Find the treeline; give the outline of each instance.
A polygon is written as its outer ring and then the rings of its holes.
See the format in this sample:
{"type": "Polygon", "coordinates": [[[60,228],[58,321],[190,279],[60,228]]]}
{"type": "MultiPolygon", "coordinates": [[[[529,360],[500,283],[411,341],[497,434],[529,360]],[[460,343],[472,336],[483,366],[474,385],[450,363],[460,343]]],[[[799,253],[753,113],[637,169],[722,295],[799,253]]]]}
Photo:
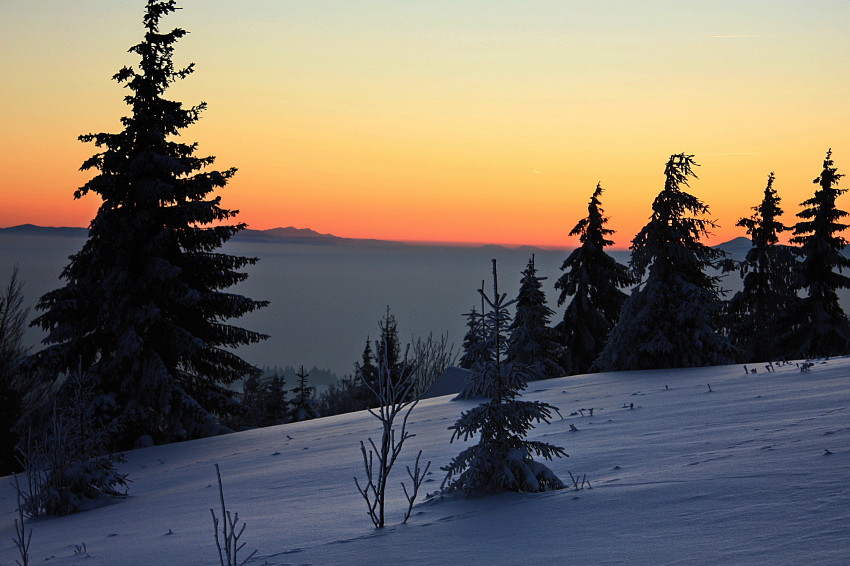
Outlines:
{"type": "MultiPolygon", "coordinates": [[[[567,305],[560,320],[550,324],[554,313],[547,305],[532,257],[522,277],[507,355],[533,368],[537,378],[590,372],[701,366],[827,356],[850,352],[850,324],[839,303],[837,290],[850,288],[850,278],[842,273],[850,262],[842,253],[847,241],[840,234],[849,226],[841,221],[848,214],[836,207],[836,199],[846,190],[838,188],[839,175],[828,150],[812,197],[802,203],[795,226],[781,224],[781,199],[774,187],[775,173],[769,173],[761,202],[752,208],[753,214],[738,220],[753,242],[743,261],[730,260],[724,252],[700,242],[716,224],[708,217],[709,207],[685,189],[696,176],[693,155],[673,154],[665,165],[665,185],[654,200],[649,221],[632,240],[629,265],[618,264],[604,249],[613,244],[601,201],[602,187],[598,184],[589,201],[587,216],[579,220],[569,235],[579,236],[580,244],[561,265],[562,275],[554,282],[558,306],[567,305]],[[743,289],[730,297],[721,287],[722,272],[735,272],[743,279],[743,289]],[[790,244],[780,244],[784,232],[791,232],[790,244]]],[[[462,367],[470,368],[479,360],[483,335],[481,314],[474,308],[467,314],[468,330],[463,343],[462,367]]]]}
{"type": "Polygon", "coordinates": [[[446,368],[457,363],[458,355],[455,351],[455,346],[449,342],[447,334],[436,337],[431,333],[426,337],[417,337],[403,345],[399,336],[397,319],[388,308],[378,323],[379,330],[377,339],[373,341],[367,336],[360,360],[354,363],[354,372],[346,375],[319,395],[317,402],[319,413],[326,416],[376,407],[376,397],[374,393],[377,389],[381,378],[379,367],[383,367],[386,374],[385,378],[393,387],[409,381],[413,384],[409,394],[404,400],[409,401],[422,395],[443,372],[446,368]]]}
{"type": "Polygon", "coordinates": [[[353,363],[353,372],[340,378],[330,371],[313,368],[307,373],[302,366],[299,371],[291,367],[264,367],[261,374],[248,376],[242,383],[242,388],[235,391],[235,398],[240,405],[234,414],[225,417],[223,423],[235,430],[262,427],[373,408],[377,406],[374,391],[379,387],[379,362],[383,364],[391,383],[397,385],[410,379],[413,385],[406,401],[414,399],[423,393],[446,368],[456,363],[458,355],[453,344],[449,343],[447,335],[418,337],[403,345],[399,336],[397,319],[388,306],[385,314],[378,322],[378,338],[373,341],[368,335],[360,359],[353,363]],[[318,392],[317,383],[328,384],[318,392]],[[291,383],[298,383],[294,389],[286,389],[291,383]]]}

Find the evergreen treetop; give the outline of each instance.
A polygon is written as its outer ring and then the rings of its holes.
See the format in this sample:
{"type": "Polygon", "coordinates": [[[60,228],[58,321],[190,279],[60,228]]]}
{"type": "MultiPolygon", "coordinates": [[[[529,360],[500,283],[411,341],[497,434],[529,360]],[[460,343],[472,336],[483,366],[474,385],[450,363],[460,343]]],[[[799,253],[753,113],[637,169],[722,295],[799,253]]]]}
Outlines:
{"type": "Polygon", "coordinates": [[[470,312],[463,315],[467,320],[466,324],[467,330],[464,336],[462,345],[463,353],[458,363],[459,367],[466,369],[471,368],[485,356],[484,343],[486,339],[483,330],[483,315],[477,311],[474,305],[470,312]]]}
{"type": "Polygon", "coordinates": [[[486,282],[482,280],[481,285],[478,291],[481,301],[481,310],[479,314],[474,305],[470,312],[464,314],[467,320],[466,326],[467,330],[462,345],[463,353],[459,361],[459,367],[466,369],[471,369],[476,363],[484,361],[489,355],[486,344],[487,338],[487,334],[485,312],[485,303],[482,293],[486,282]]]}
{"type": "Polygon", "coordinates": [[[372,349],[370,337],[367,336],[366,342],[361,357],[361,362],[355,364],[355,375],[363,384],[367,384],[372,387],[376,387],[378,380],[378,372],[375,363],[375,358],[372,349]]]}
{"type": "Polygon", "coordinates": [[[399,382],[402,365],[400,346],[400,342],[398,334],[398,325],[395,317],[391,312],[387,305],[385,314],[379,322],[380,335],[378,340],[375,343],[375,351],[376,361],[380,360],[384,362],[392,377],[395,382],[399,382]]]}
{"type": "Polygon", "coordinates": [[[802,202],[804,209],[796,215],[801,219],[794,227],[792,242],[800,246],[799,253],[802,259],[797,266],[795,277],[796,289],[807,290],[807,295],[801,302],[801,310],[797,316],[798,327],[795,331],[796,355],[822,356],[847,352],[850,348],[850,326],[838,299],[837,290],[850,288],[850,277],[843,274],[843,270],[850,267],[850,260],[841,253],[848,241],[840,234],[849,226],[840,220],[849,214],[837,208],[836,199],[847,190],[838,188],[837,184],[843,175],[837,172],[829,149],[824,160],[821,174],[812,182],[818,186],[812,198],[802,202]]]}
{"type": "Polygon", "coordinates": [[[138,70],[126,66],[112,77],[130,91],[125,98],[131,113],[121,119],[123,131],[82,135],[79,140],[92,143],[101,150],[83,163],[82,169],[98,172],[75,193],[75,199],[94,192],[103,199],[82,250],[73,255],[61,275],[66,285],[43,296],[36,307],[43,312],[33,323],[47,331],[46,347],[35,355],[34,364],[54,375],[72,371],[80,364],[89,371],[99,404],[94,409],[104,421],[115,449],[131,447],[138,438],[148,436],[160,442],[199,437],[219,431],[214,415],[225,413],[233,406],[232,393],[225,385],[259,370],[232,352],[233,348],[264,339],[264,335],[227,324],[226,319],[239,317],[267,304],[223,291],[248,277],[242,270],[257,259],[227,255],[216,251],[246,224],[228,224],[238,211],[223,208],[212,192],[225,186],[237,170],[208,170],[215,158],[196,156],[197,143],[183,143],[173,139],[198,119],[206,104],[189,107],[163,97],[169,85],[193,73],[193,64],[178,70],[172,60],[174,44],[188,32],[182,29],[160,32],[160,19],[178,9],[174,0],[148,0],[144,14],[145,39],[129,50],[141,57],[138,70]]]}
{"type": "Polygon", "coordinates": [[[782,233],[789,230],[779,219],[784,212],[780,206],[781,200],[773,186],[775,179],[774,171],[768,177],[762,202],[757,206],[751,209],[755,212],[750,218],[740,218],[736,225],[745,228],[747,234],[751,237],[753,248],[761,250],[779,244],[782,233]]]}
{"type": "Polygon", "coordinates": [[[619,318],[619,314],[627,295],[622,289],[636,283],[626,266],[619,263],[603,250],[614,243],[607,237],[615,232],[605,227],[608,220],[604,215],[600,199],[603,190],[599,182],[589,200],[587,217],[581,219],[570,232],[570,236],[579,236],[581,245],[573,251],[562,264],[561,270],[566,272],[555,282],[555,289],[560,291],[558,306],[572,298],[556,328],[563,350],[563,368],[569,374],[587,372],[605,344],[608,334],[619,318]]]}
{"type": "Polygon", "coordinates": [[[292,420],[298,422],[320,417],[314,397],[315,391],[315,387],[309,386],[307,378],[311,375],[304,370],[303,364],[296,375],[298,378],[298,385],[293,391],[295,396],[292,402],[292,420]]]}
{"type": "Polygon", "coordinates": [[[778,219],[782,216],[781,200],[773,186],[776,177],[772,171],[768,177],[761,203],[753,208],[754,214],[748,218],[741,218],[737,225],[745,228],[752,241],[752,246],[745,258],[739,265],[744,288],[731,298],[727,306],[727,326],[730,337],[740,351],[739,361],[748,362],[776,359],[787,354],[784,348],[788,330],[791,326],[791,312],[797,302],[796,292],[793,286],[793,274],[796,262],[793,251],[789,247],[779,244],[781,234],[789,229],[778,219]]]}
{"type": "Polygon", "coordinates": [[[643,283],[634,289],[624,304],[620,317],[594,367],[600,370],[650,369],[668,367],[689,367],[730,363],[735,348],[718,332],[722,303],[720,299],[719,277],[706,272],[707,268],[715,268],[724,254],[721,250],[708,247],[699,241],[715,225],[713,221],[702,217],[709,209],[698,198],[684,191],[696,165],[691,155],[677,154],[671,156],[665,167],[665,186],[654,201],[649,221],[633,240],[630,265],[635,276],[640,278],[647,274],[643,283]]]}
{"type": "Polygon", "coordinates": [[[704,268],[717,266],[717,261],[725,255],[723,251],[705,245],[699,240],[710,234],[710,229],[716,227],[715,221],[702,217],[710,212],[708,207],[697,197],[684,191],[683,187],[689,187],[689,177],[698,178],[692,168],[697,166],[692,155],[673,154],[665,166],[665,186],[653,201],[651,218],[632,241],[630,267],[636,276],[641,277],[651,266],[656,265],[661,269],[671,269],[691,282],[700,286],[715,287],[719,279],[705,273],[704,268]]]}
{"type": "MultiPolygon", "coordinates": [[[[411,360],[409,364],[401,352],[397,320],[387,305],[385,316],[379,322],[380,334],[379,339],[375,343],[375,351],[376,367],[379,367],[379,362],[384,364],[386,369],[389,373],[390,379],[398,386],[407,379],[408,375],[413,372],[416,365],[416,360],[411,360]]],[[[380,379],[380,369],[378,373],[380,379]]]]}
{"type": "Polygon", "coordinates": [[[547,306],[545,294],[542,289],[542,282],[547,278],[538,276],[533,254],[522,274],[519,292],[517,297],[515,315],[509,327],[509,336],[506,352],[507,361],[522,364],[531,372],[530,379],[539,379],[563,375],[563,368],[559,365],[560,349],[554,338],[554,333],[549,324],[554,311],[547,306]]]}

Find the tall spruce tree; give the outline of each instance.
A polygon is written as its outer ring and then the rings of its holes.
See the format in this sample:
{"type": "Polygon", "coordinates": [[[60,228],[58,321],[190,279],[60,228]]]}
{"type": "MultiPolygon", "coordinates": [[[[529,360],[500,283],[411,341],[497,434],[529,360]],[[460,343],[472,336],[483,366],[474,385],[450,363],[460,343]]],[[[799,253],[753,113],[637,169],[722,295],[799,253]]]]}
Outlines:
{"type": "Polygon", "coordinates": [[[719,277],[707,274],[706,269],[715,267],[725,253],[700,243],[700,238],[708,234],[708,229],[715,226],[714,221],[700,217],[708,213],[708,207],[694,196],[684,191],[696,165],[691,155],[677,154],[671,156],[665,167],[665,186],[653,202],[650,220],[632,241],[630,267],[637,278],[649,273],[642,284],[634,290],[624,304],[619,321],[610,334],[608,342],[593,366],[601,371],[703,366],[730,363],[735,350],[728,339],[717,332],[722,305],[719,295],[719,277]]]}
{"type": "Polygon", "coordinates": [[[210,194],[228,183],[236,169],[208,170],[215,158],[196,156],[197,143],[182,143],[173,139],[198,119],[206,103],[188,108],[163,96],[171,84],[192,74],[193,64],[178,70],[172,62],[174,44],[188,32],[182,29],[160,32],[160,19],[178,9],[174,0],[147,0],[143,22],[146,31],[143,41],[129,49],[140,57],[139,69],[125,67],[112,77],[130,91],[125,99],[131,110],[120,132],[80,135],[81,141],[93,143],[101,150],[82,164],[82,169],[98,173],[74,194],[76,199],[93,192],[103,199],[82,250],[73,255],[61,275],[66,285],[43,296],[36,306],[42,313],[33,323],[47,331],[46,347],[35,355],[34,366],[51,369],[51,375],[66,374],[81,365],[91,377],[95,402],[90,409],[107,428],[113,448],[129,448],[143,436],[161,442],[201,437],[221,430],[214,416],[228,411],[234,402],[227,384],[259,370],[233,353],[232,348],[262,340],[266,336],[225,323],[267,304],[223,291],[248,277],[241,269],[258,260],[228,255],[216,251],[246,224],[227,224],[238,212],[220,207],[220,197],[210,194]]]}
{"type": "Polygon", "coordinates": [[[453,426],[449,427],[453,431],[451,441],[458,439],[466,441],[477,434],[479,442],[463,450],[443,469],[448,473],[442,484],[446,492],[461,492],[468,496],[484,495],[506,491],[534,492],[563,488],[563,484],[551,470],[540,462],[534,461],[533,455],[548,459],[566,456],[564,449],[544,442],[525,440],[526,435],[535,423],[548,422],[555,407],[541,401],[521,401],[516,398],[527,385],[527,371],[518,364],[507,362],[504,357],[507,345],[506,331],[511,321],[508,308],[515,301],[506,301],[506,294],[499,294],[496,263],[493,259],[493,299],[481,292],[489,308],[486,314],[486,322],[488,331],[489,359],[473,367],[473,380],[477,382],[476,389],[487,398],[485,402],[463,413],[453,426]]]}
{"type": "Polygon", "coordinates": [[[568,297],[572,298],[564,313],[563,319],[555,328],[563,353],[562,364],[567,375],[587,372],[604,347],[609,333],[618,321],[621,309],[627,297],[623,289],[637,282],[627,268],[605,252],[604,248],[613,244],[609,237],[614,231],[605,227],[608,220],[601,206],[600,196],[604,190],[598,183],[588,205],[588,215],[577,223],[570,233],[571,236],[579,236],[581,245],[570,254],[561,266],[561,270],[566,272],[555,282],[555,288],[561,291],[557,303],[559,307],[566,302],[568,297]]]}
{"type": "Polygon", "coordinates": [[[554,336],[554,331],[550,326],[550,317],[555,313],[547,305],[545,294],[542,289],[542,282],[547,278],[538,276],[533,254],[522,274],[519,292],[516,300],[515,315],[508,329],[509,335],[506,351],[506,358],[508,362],[520,364],[528,369],[530,380],[562,376],[565,372],[558,362],[561,350],[554,336]]]}
{"type": "Polygon", "coordinates": [[[781,200],[773,186],[775,177],[772,171],[768,177],[762,201],[758,206],[752,208],[754,214],[748,218],[741,218],[736,225],[745,228],[753,243],[743,262],[738,265],[743,281],[743,290],[735,294],[728,302],[726,324],[730,338],[739,351],[739,361],[747,362],[772,360],[784,356],[788,331],[791,326],[790,317],[798,300],[793,283],[793,274],[796,262],[794,252],[790,247],[780,244],[780,236],[789,229],[779,219],[783,212],[780,206],[781,200]]]}
{"type": "Polygon", "coordinates": [[[799,252],[801,259],[796,269],[795,280],[796,287],[807,292],[795,317],[792,343],[794,356],[824,356],[847,353],[850,349],[850,323],[839,303],[837,290],[850,288],[850,277],[843,274],[843,270],[850,267],[850,261],[841,253],[848,242],[841,234],[849,225],[839,221],[849,214],[837,208],[836,199],[847,190],[836,186],[842,175],[837,172],[829,149],[824,160],[822,173],[813,181],[819,187],[811,198],[801,203],[804,209],[796,215],[802,219],[794,226],[792,242],[800,246],[799,252]]]}

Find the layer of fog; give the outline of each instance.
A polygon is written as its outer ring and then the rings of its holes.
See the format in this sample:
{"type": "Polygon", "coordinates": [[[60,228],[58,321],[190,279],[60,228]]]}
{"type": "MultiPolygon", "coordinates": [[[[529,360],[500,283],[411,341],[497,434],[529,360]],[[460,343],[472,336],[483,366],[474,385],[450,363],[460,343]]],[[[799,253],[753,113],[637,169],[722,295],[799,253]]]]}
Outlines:
{"type": "MultiPolygon", "coordinates": [[[[565,307],[556,305],[558,292],[553,288],[569,251],[531,248],[420,246],[354,240],[311,238],[239,237],[227,244],[224,252],[259,258],[260,262],[249,268],[249,279],[232,290],[255,299],[270,300],[270,306],[235,321],[238,325],[270,335],[269,340],[239,349],[240,355],[258,366],[298,366],[326,368],[340,375],[351,373],[368,337],[374,340],[379,332],[378,323],[388,307],[397,319],[402,342],[429,335],[448,333],[449,340],[459,348],[465,332],[465,314],[473,307],[480,309],[478,290],[483,282],[488,292],[492,291],[492,259],[497,259],[500,290],[512,298],[518,290],[521,273],[533,253],[551,307],[556,311],[553,321],[562,316],[565,307]]],[[[63,284],[58,277],[68,262],[68,256],[80,250],[86,238],[82,231],[49,231],[40,228],[27,231],[0,230],[0,280],[6,282],[14,264],[18,263],[27,301],[32,306],[41,295],[63,284]]],[[[723,246],[738,259],[746,252],[747,242],[740,238],[723,246]]],[[[35,328],[27,331],[27,344],[36,349],[44,334],[35,328]]],[[[722,286],[734,290],[740,288],[740,279],[734,274],[726,277],[722,286]]],[[[625,264],[629,252],[616,251],[611,254],[625,264]]]]}

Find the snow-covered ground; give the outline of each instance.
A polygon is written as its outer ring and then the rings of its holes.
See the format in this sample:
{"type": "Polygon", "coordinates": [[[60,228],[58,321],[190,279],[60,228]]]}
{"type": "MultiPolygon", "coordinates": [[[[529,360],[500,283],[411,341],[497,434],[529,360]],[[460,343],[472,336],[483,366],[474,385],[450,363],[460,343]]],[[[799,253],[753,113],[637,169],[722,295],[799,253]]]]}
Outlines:
{"type": "MultiPolygon", "coordinates": [[[[558,405],[564,418],[536,428],[533,436],[565,447],[571,457],[551,463],[552,470],[569,483],[569,473],[587,477],[593,489],[492,496],[484,499],[434,498],[418,504],[408,524],[401,524],[405,503],[399,482],[420,448],[433,463],[426,490],[436,492],[444,475],[439,471],[463,446],[449,443],[448,427],[471,402],[451,402],[449,396],[425,400],[414,410],[409,427],[417,435],[408,442],[389,488],[387,528],[374,530],[352,479],[363,474],[358,442],[379,435],[378,421],[364,412],[131,452],[124,467],[132,479],[130,497],[79,515],[28,522],[32,532],[31,564],[108,566],[123,565],[218,565],[209,508],[219,508],[214,463],[220,464],[229,509],[248,523],[243,539],[258,554],[250,564],[370,564],[654,564],[850,564],[850,360],[843,358],[817,364],[805,375],[792,365],[745,375],[742,366],[587,375],[532,383],[525,396],[558,405]]],[[[0,479],[0,564],[13,565],[17,556],[12,542],[15,498],[9,477],[0,479]]]]}

